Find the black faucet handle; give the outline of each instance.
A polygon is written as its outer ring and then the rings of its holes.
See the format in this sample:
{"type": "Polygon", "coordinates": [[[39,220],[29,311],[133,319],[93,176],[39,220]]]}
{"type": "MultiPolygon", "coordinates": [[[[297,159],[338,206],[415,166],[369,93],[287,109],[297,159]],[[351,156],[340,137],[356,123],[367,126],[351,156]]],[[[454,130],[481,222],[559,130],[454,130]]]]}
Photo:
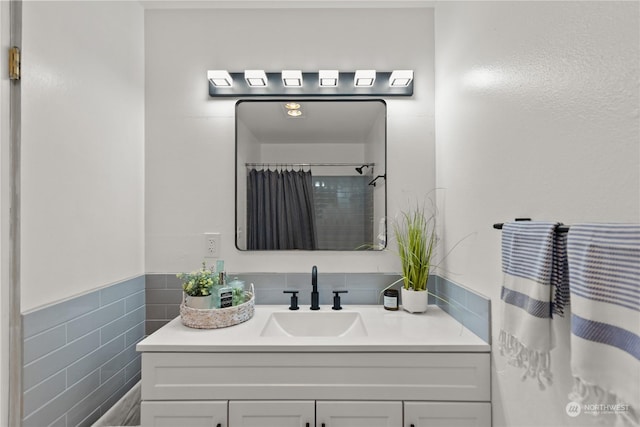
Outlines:
{"type": "Polygon", "coordinates": [[[282,292],[288,295],[288,293],[292,294],[291,297],[289,310],[297,310],[299,309],[298,304],[298,297],[297,295],[299,291],[297,290],[286,290],[282,292]]]}
{"type": "Polygon", "coordinates": [[[348,290],[334,290],[333,305],[332,309],[335,310],[340,310],[342,309],[341,305],[341,301],[340,294],[347,293],[348,293],[348,290]]]}

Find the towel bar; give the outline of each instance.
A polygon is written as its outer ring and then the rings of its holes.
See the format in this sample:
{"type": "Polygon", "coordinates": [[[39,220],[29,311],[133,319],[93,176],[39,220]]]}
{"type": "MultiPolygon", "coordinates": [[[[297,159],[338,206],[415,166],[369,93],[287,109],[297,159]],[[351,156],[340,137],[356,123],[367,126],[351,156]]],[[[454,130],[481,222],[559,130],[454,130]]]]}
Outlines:
{"type": "MultiPolygon", "coordinates": [[[[556,227],[556,231],[561,233],[565,232],[569,232],[570,226],[566,225],[559,225],[556,227]]],[[[496,223],[492,225],[494,229],[502,229],[504,224],[505,223],[496,223]]],[[[530,219],[528,218],[516,218],[515,221],[530,221],[530,219]]]]}

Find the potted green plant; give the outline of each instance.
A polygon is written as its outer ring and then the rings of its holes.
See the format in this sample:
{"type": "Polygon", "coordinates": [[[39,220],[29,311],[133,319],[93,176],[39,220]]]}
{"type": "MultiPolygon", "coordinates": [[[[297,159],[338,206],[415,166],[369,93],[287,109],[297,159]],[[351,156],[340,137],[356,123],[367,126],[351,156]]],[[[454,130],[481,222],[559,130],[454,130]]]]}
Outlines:
{"type": "Polygon", "coordinates": [[[214,307],[212,296],[212,290],[214,286],[218,284],[218,277],[213,268],[207,269],[205,261],[203,261],[201,269],[188,273],[180,273],[176,276],[183,281],[182,286],[185,296],[185,304],[189,307],[199,309],[210,309],[214,307]]]}
{"type": "Polygon", "coordinates": [[[418,205],[410,210],[401,212],[400,216],[394,223],[394,233],[397,243],[401,265],[403,285],[401,291],[401,297],[403,309],[412,313],[421,313],[427,311],[428,297],[427,284],[437,241],[435,227],[435,215],[426,213],[423,206],[418,205]]]}

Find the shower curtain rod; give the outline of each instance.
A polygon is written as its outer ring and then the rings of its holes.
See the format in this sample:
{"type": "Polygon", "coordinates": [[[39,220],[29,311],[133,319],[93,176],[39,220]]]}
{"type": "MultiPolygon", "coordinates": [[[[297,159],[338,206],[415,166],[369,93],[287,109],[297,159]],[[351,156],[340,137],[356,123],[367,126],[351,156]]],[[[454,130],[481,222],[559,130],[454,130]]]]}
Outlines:
{"type": "Polygon", "coordinates": [[[293,167],[316,166],[366,166],[375,166],[375,163],[288,163],[284,162],[282,163],[245,163],[245,167],[254,167],[258,166],[263,167],[269,167],[273,166],[278,167],[282,166],[285,167],[293,167]]]}

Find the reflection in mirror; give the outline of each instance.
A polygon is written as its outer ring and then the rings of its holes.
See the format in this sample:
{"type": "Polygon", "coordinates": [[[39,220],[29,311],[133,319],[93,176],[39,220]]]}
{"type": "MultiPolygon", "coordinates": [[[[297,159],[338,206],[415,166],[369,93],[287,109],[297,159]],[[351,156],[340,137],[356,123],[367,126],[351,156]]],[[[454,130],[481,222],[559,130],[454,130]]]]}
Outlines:
{"type": "Polygon", "coordinates": [[[386,245],[386,104],[380,100],[248,100],[236,103],[236,247],[241,250],[382,250],[386,245]]]}

